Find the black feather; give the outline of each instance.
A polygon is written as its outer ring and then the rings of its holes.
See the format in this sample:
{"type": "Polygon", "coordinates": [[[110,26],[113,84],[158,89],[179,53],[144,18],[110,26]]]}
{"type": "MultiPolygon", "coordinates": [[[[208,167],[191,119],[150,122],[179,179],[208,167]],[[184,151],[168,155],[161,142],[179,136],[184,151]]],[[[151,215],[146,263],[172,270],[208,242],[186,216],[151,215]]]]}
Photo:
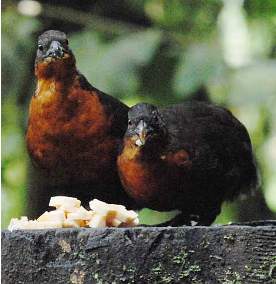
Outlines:
{"type": "Polygon", "coordinates": [[[234,117],[230,111],[224,108],[211,104],[199,102],[189,102],[165,108],[159,110],[165,120],[170,139],[166,149],[169,151],[174,151],[184,148],[188,149],[192,155],[193,163],[193,171],[207,178],[216,177],[220,177],[222,187],[224,187],[224,199],[232,199],[241,193],[257,187],[258,183],[258,176],[256,164],[249,135],[245,127],[234,117]]]}

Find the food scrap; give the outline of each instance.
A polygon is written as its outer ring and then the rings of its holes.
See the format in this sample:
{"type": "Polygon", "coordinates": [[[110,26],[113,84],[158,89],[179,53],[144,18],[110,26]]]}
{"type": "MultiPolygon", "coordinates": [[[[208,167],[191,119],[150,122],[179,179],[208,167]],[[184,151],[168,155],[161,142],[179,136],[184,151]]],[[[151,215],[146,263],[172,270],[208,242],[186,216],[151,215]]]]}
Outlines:
{"type": "Polygon", "coordinates": [[[138,215],[135,211],[126,209],[124,205],[111,204],[95,199],[89,202],[90,211],[81,206],[81,201],[76,198],[64,196],[54,196],[56,197],[51,197],[49,206],[57,208],[52,211],[47,211],[35,220],[28,220],[27,216],[22,216],[20,219],[16,218],[12,218],[8,227],[9,231],[25,229],[39,229],[62,228],[72,228],[89,227],[93,228],[116,227],[126,227],[137,226],[139,223],[138,215]]]}

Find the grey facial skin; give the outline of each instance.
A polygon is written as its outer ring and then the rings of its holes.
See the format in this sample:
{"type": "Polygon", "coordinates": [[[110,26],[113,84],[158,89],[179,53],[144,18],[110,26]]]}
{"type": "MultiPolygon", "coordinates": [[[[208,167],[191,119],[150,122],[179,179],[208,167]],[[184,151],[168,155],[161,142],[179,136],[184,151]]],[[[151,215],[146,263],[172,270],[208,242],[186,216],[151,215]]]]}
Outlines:
{"type": "Polygon", "coordinates": [[[66,54],[72,56],[73,56],[71,50],[69,49],[68,40],[65,33],[59,31],[55,31],[51,30],[44,33],[39,37],[38,42],[38,47],[37,51],[36,62],[45,61],[43,60],[52,59],[63,59],[66,54]]]}

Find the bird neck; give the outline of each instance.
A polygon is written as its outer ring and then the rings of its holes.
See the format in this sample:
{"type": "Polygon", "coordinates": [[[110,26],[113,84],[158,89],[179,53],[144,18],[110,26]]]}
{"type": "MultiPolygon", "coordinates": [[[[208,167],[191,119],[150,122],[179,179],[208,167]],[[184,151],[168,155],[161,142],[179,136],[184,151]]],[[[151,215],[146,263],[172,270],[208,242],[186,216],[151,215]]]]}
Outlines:
{"type": "Polygon", "coordinates": [[[35,74],[39,82],[40,81],[53,81],[61,83],[67,85],[74,82],[74,80],[78,73],[75,62],[74,58],[70,58],[70,60],[63,61],[47,62],[39,62],[35,64],[35,74]]]}
{"type": "Polygon", "coordinates": [[[123,149],[122,154],[127,160],[133,160],[139,158],[141,156],[141,152],[139,147],[137,147],[132,139],[128,137],[127,136],[124,140],[124,145],[123,149]]]}
{"type": "Polygon", "coordinates": [[[61,72],[52,72],[54,73],[41,72],[41,70],[36,71],[37,78],[37,82],[36,95],[38,95],[42,92],[45,96],[45,93],[60,94],[67,94],[67,90],[71,88],[75,83],[76,85],[77,76],[78,74],[76,69],[71,68],[69,72],[69,70],[61,72]]]}
{"type": "Polygon", "coordinates": [[[145,161],[149,162],[150,161],[154,163],[155,162],[160,160],[160,150],[162,150],[157,147],[156,146],[153,150],[152,148],[154,147],[148,147],[146,146],[142,147],[138,147],[135,143],[135,139],[128,137],[124,139],[124,144],[123,153],[122,153],[125,158],[129,160],[134,160],[145,161]]]}

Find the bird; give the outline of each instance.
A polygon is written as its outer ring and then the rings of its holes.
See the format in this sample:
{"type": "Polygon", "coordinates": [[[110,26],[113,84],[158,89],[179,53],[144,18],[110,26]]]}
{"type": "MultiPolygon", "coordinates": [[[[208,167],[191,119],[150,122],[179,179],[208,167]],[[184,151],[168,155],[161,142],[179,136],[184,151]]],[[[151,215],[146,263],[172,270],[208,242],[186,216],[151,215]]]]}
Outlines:
{"type": "Polygon", "coordinates": [[[145,103],[139,103],[129,109],[128,116],[128,126],[117,161],[120,178],[127,194],[143,207],[159,211],[178,210],[179,214],[165,225],[177,226],[188,225],[211,225],[221,210],[221,206],[224,201],[230,201],[242,194],[247,194],[257,188],[259,183],[257,167],[249,135],[245,127],[229,110],[211,103],[191,101],[164,107],[159,107],[145,103]]]}
{"type": "Polygon", "coordinates": [[[70,48],[67,36],[64,32],[56,30],[47,30],[38,37],[38,44],[35,62],[35,75],[37,79],[36,89],[30,101],[26,141],[29,156],[35,170],[36,180],[44,180],[29,191],[29,206],[34,215],[44,211],[48,206],[49,196],[54,195],[68,195],[81,198],[83,202],[87,202],[93,198],[97,198],[110,203],[118,203],[134,207],[132,199],[127,196],[123,189],[118,175],[116,163],[117,153],[127,127],[127,115],[129,108],[117,99],[102,92],[91,85],[84,76],[77,69],[75,56],[70,48]]]}

